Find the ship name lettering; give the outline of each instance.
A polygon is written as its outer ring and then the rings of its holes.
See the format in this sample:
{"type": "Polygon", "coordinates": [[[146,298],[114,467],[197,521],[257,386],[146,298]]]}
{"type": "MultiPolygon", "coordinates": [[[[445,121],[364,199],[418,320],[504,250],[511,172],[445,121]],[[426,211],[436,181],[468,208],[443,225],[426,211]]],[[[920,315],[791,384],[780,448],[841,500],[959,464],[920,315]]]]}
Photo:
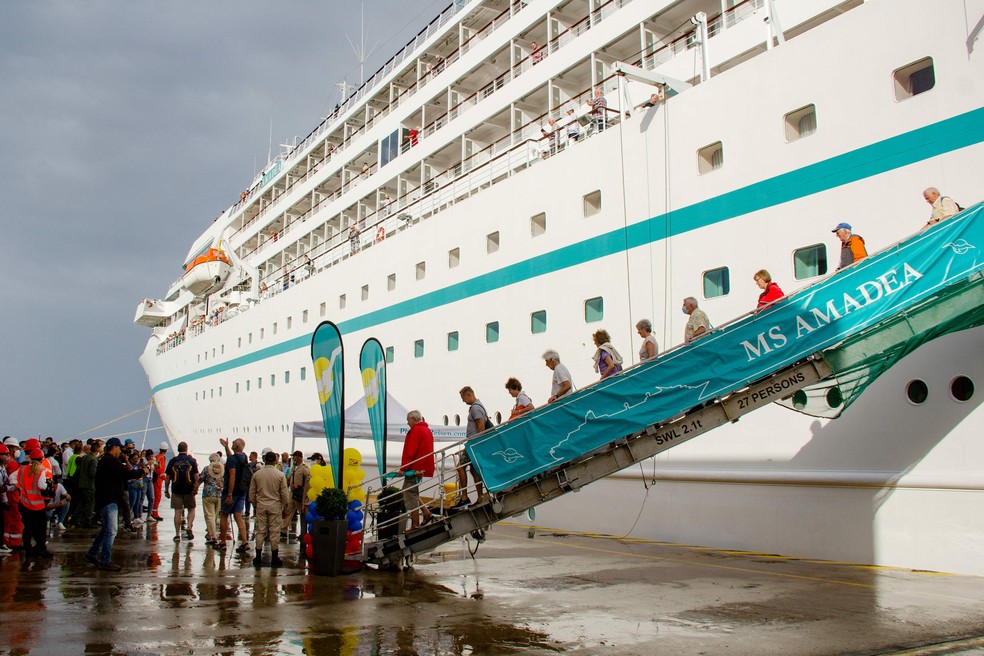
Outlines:
{"type": "MultiPolygon", "coordinates": [[[[903,263],[900,281],[898,269],[892,269],[872,280],[862,282],[853,293],[843,292],[839,305],[835,300],[829,300],[821,306],[809,308],[807,313],[796,315],[795,320],[796,335],[797,340],[828,324],[885,297],[893,295],[924,275],[908,263],[903,263]]],[[[784,335],[780,326],[776,325],[757,335],[754,340],[741,341],[748,363],[788,344],[788,338],[784,335]]]]}

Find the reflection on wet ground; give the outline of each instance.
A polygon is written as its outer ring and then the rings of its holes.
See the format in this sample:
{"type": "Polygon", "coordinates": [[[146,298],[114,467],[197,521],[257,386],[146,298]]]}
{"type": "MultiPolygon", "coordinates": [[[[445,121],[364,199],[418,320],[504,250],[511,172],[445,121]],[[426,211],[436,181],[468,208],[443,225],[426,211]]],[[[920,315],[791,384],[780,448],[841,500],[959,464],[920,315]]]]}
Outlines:
{"type": "Polygon", "coordinates": [[[528,540],[526,526],[498,526],[473,560],[461,541],[421,558],[412,571],[366,571],[336,578],[309,576],[299,564],[297,544],[281,548],[287,567],[255,570],[247,557],[216,553],[198,541],[174,543],[169,522],[145,527],[138,537],[118,537],[113,559],[125,568],[115,574],[94,569],[83,557],[93,533],[68,530],[52,542],[53,561],[28,560],[16,554],[0,558],[0,654],[295,654],[343,656],[397,655],[544,654],[763,654],[911,653],[914,646],[937,645],[932,653],[972,653],[984,644],[984,579],[837,564],[645,542],[544,534],[528,540]]]}

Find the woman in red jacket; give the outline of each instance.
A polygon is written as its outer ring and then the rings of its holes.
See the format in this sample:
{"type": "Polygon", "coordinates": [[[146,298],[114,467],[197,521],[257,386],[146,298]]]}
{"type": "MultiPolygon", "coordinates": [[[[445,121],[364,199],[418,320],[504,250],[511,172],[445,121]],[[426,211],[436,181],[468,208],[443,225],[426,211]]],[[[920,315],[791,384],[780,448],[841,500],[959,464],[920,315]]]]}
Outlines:
{"type": "Polygon", "coordinates": [[[784,297],[784,293],[775,282],[773,282],[770,273],[764,269],[757,272],[753,278],[758,287],[763,290],[759,297],[758,302],[757,309],[761,309],[770,304],[784,297]]]}

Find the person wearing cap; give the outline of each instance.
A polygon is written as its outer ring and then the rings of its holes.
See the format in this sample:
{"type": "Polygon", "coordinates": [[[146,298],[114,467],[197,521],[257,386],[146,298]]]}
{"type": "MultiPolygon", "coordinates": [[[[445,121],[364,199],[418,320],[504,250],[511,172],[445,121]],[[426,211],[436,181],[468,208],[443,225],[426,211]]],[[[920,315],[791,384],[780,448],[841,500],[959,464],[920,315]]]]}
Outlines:
{"type": "Polygon", "coordinates": [[[129,480],[143,476],[143,469],[131,469],[120,458],[122,451],[122,444],[119,438],[113,437],[106,442],[106,454],[99,460],[95,480],[95,505],[102,523],[100,529],[85,556],[86,560],[103,570],[118,571],[122,567],[112,562],[112,548],[117,532],[120,508],[126,505],[123,500],[125,486],[129,480]]]}
{"type": "Polygon", "coordinates": [[[159,508],[163,494],[164,474],[167,462],[166,454],[169,449],[168,442],[162,442],[159,447],[159,452],[153,457],[156,462],[154,486],[155,495],[153,508],[151,516],[154,520],[159,522],[163,519],[159,513],[159,508]]]}
{"type": "Polygon", "coordinates": [[[840,261],[838,270],[849,266],[858,261],[867,257],[864,239],[858,235],[852,234],[852,225],[841,221],[832,231],[842,243],[841,248],[840,261]]]}
{"type": "Polygon", "coordinates": [[[300,515],[300,529],[299,534],[302,540],[301,553],[304,554],[303,537],[306,533],[306,523],[305,519],[308,493],[310,485],[310,469],[304,461],[303,453],[299,449],[293,452],[293,463],[288,476],[288,486],[292,502],[287,506],[286,521],[281,531],[281,539],[288,539],[287,529],[293,524],[295,512],[300,515]]]}
{"type": "Polygon", "coordinates": [[[211,453],[209,457],[209,465],[204,468],[201,473],[202,493],[202,504],[206,527],[206,545],[213,546],[218,543],[216,521],[219,516],[222,496],[222,489],[224,474],[224,469],[219,453],[211,453]]]}
{"type": "Polygon", "coordinates": [[[19,509],[23,525],[23,547],[27,556],[49,558],[53,556],[47,549],[46,543],[47,535],[47,516],[45,510],[46,500],[43,494],[50,484],[51,480],[44,470],[42,463],[46,458],[40,448],[33,448],[28,452],[29,462],[22,465],[11,475],[11,483],[15,485],[19,493],[19,509]]]}

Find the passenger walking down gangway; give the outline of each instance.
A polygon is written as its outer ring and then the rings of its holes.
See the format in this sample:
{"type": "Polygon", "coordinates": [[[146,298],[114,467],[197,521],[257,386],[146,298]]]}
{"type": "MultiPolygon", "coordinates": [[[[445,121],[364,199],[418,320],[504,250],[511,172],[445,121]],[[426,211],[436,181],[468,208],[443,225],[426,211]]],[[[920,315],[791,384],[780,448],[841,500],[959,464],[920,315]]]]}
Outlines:
{"type": "Polygon", "coordinates": [[[746,315],[696,341],[663,354],[657,361],[639,365],[488,431],[465,443],[465,450],[493,498],[466,510],[392,539],[366,543],[365,559],[381,563],[397,563],[452,539],[476,531],[625,468],[766,405],[860,366],[874,372],[872,353],[891,363],[935,336],[984,323],[984,205],[979,204],[956,217],[906,239],[760,311],[746,315]]]}

